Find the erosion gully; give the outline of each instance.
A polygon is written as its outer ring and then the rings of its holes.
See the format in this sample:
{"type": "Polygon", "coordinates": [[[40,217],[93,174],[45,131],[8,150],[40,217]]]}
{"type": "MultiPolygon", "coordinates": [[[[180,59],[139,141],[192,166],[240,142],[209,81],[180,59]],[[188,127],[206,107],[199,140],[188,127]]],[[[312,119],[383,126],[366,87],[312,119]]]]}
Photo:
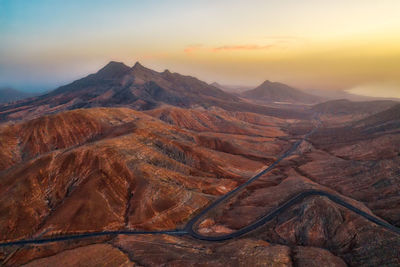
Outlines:
{"type": "Polygon", "coordinates": [[[337,204],[363,217],[373,223],[397,234],[400,234],[400,228],[390,224],[379,218],[365,212],[355,207],[341,198],[328,192],[320,190],[309,190],[302,192],[295,196],[289,199],[281,205],[256,220],[250,224],[234,232],[224,235],[212,236],[202,235],[193,228],[200,222],[204,216],[227,200],[264,175],[270,172],[283,160],[294,153],[303,141],[305,140],[319,128],[321,123],[316,117],[316,127],[308,133],[300,140],[297,141],[273,163],[242,184],[213,202],[204,209],[189,221],[187,223],[183,229],[152,231],[128,230],[105,231],[95,232],[91,232],[43,238],[24,239],[13,241],[0,243],[0,247],[15,246],[21,246],[31,244],[40,244],[70,240],[102,236],[119,235],[151,235],[162,234],[178,236],[190,236],[196,239],[215,242],[228,240],[242,236],[262,226],[292,206],[300,202],[304,199],[311,196],[321,196],[326,197],[337,204]]]}

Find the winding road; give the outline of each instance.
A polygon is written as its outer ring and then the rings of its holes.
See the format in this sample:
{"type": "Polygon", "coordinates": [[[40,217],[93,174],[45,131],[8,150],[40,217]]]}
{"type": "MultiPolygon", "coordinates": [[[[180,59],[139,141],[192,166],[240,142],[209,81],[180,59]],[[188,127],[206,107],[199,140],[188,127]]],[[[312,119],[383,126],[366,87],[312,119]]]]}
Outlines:
{"type": "Polygon", "coordinates": [[[251,178],[247,181],[221,197],[212,203],[189,221],[183,229],[155,231],[122,230],[114,231],[88,232],[87,233],[67,235],[54,237],[44,238],[25,239],[14,241],[0,243],[0,247],[15,246],[19,246],[31,244],[40,244],[70,240],[102,236],[119,235],[132,235],[155,234],[164,234],[177,236],[188,235],[196,239],[210,241],[222,241],[239,237],[248,233],[256,229],[270,221],[284,211],[303,200],[304,198],[312,196],[321,196],[326,197],[337,204],[363,217],[369,221],[388,230],[400,235],[400,228],[392,225],[380,219],[357,208],[337,196],[325,191],[317,190],[309,190],[301,193],[291,198],[284,203],[262,217],[258,219],[249,225],[229,234],[216,236],[209,236],[198,233],[194,228],[208,212],[216,208],[222,203],[258,179],[272,170],[283,160],[295,152],[301,143],[317,130],[317,126],[300,140],[294,143],[291,148],[284,153],[272,164],[251,178]]]}

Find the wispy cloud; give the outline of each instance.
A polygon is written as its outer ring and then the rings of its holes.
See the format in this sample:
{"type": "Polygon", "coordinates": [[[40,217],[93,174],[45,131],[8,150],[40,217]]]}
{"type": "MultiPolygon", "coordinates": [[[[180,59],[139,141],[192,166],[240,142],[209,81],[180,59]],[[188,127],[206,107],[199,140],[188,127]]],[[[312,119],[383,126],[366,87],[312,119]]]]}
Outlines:
{"type": "Polygon", "coordinates": [[[207,46],[202,44],[191,44],[185,47],[184,50],[185,53],[190,54],[201,51],[213,52],[236,51],[248,51],[263,50],[267,50],[276,48],[280,48],[284,49],[292,45],[306,42],[305,38],[294,36],[265,36],[261,38],[268,40],[263,44],[231,44],[223,45],[216,47],[207,46]]]}
{"type": "Polygon", "coordinates": [[[203,51],[210,52],[214,52],[235,51],[247,51],[262,50],[266,50],[278,47],[279,45],[275,44],[259,45],[255,44],[233,45],[226,45],[215,47],[206,46],[201,44],[192,44],[194,45],[189,45],[184,48],[184,53],[188,54],[192,54],[196,52],[203,51]]]}
{"type": "Polygon", "coordinates": [[[204,45],[200,44],[193,44],[186,46],[184,50],[185,53],[190,54],[194,52],[198,52],[196,51],[200,50],[204,48],[204,45]]]}

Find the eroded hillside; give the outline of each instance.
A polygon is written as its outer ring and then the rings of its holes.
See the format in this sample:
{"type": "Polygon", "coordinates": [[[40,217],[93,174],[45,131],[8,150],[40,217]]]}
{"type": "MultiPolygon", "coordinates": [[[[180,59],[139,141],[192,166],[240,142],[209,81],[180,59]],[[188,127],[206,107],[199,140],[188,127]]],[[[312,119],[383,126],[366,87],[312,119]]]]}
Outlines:
{"type": "Polygon", "coordinates": [[[128,230],[156,231],[181,229],[183,235],[148,234],[144,235],[109,234],[48,243],[1,247],[0,258],[4,266],[85,265],[107,264],[113,266],[193,265],[197,264],[219,266],[234,265],[319,266],[322,261],[331,266],[398,265],[400,236],[323,196],[310,196],[280,212],[270,221],[237,238],[222,242],[201,241],[187,234],[186,224],[212,203],[272,164],[273,168],[210,211],[195,224],[195,231],[209,237],[231,234],[251,224],[300,193],[312,190],[327,192],[375,218],[399,226],[399,201],[398,190],[399,156],[398,105],[371,114],[364,109],[355,107],[346,114],[315,112],[312,119],[285,118],[242,111],[200,107],[188,108],[163,105],[145,112],[124,108],[91,108],[71,110],[24,120],[6,122],[0,125],[0,222],[1,242],[128,230]],[[294,147],[290,153],[285,152],[294,147]]]}

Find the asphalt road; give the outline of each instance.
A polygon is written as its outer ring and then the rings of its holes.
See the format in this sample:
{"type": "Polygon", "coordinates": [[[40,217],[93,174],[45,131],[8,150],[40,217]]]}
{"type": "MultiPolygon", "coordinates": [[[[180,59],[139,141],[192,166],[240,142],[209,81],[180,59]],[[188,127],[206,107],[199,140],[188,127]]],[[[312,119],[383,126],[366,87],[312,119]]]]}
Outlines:
{"type": "Polygon", "coordinates": [[[296,151],[300,144],[318,128],[317,126],[301,140],[294,143],[291,148],[278,158],[274,163],[251,178],[247,181],[218,199],[203,210],[188,222],[184,229],[156,231],[143,231],[129,230],[113,231],[91,232],[80,234],[67,235],[55,237],[30,239],[25,239],[14,241],[0,243],[0,247],[15,246],[19,246],[31,244],[42,244],[46,243],[102,236],[121,235],[165,234],[178,236],[185,235],[189,235],[197,239],[209,241],[222,241],[239,237],[248,233],[258,228],[271,220],[292,206],[298,203],[308,196],[323,196],[363,217],[369,221],[387,229],[395,233],[400,234],[400,228],[394,226],[353,206],[339,197],[325,191],[315,190],[311,190],[303,192],[291,198],[281,205],[262,217],[258,219],[249,225],[229,234],[217,236],[208,236],[198,233],[194,228],[208,212],[216,208],[222,203],[258,179],[272,170],[284,159],[296,151]]]}
{"type": "Polygon", "coordinates": [[[211,241],[222,241],[231,239],[239,237],[248,233],[256,229],[270,221],[293,205],[297,204],[305,198],[311,196],[323,196],[328,198],[332,201],[348,209],[370,221],[391,231],[395,233],[400,234],[400,229],[355,207],[342,199],[325,191],[313,190],[309,190],[301,193],[290,199],[272,211],[249,225],[244,227],[239,230],[229,234],[217,236],[208,236],[200,234],[192,228],[187,229],[189,235],[197,239],[211,241]]]}

